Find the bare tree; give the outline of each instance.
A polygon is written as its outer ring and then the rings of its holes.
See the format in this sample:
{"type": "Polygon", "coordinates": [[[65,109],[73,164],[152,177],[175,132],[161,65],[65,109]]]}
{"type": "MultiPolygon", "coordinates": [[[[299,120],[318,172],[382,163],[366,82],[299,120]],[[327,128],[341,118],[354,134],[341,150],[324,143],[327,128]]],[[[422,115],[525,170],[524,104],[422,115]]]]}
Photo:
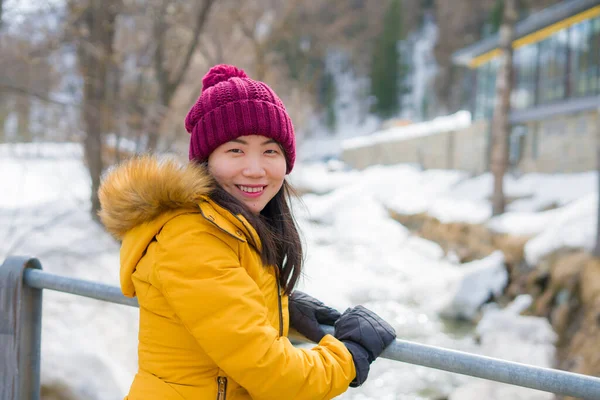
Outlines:
{"type": "Polygon", "coordinates": [[[80,3],[70,3],[71,14],[78,14],[76,30],[79,35],[76,40],[78,61],[80,72],[83,78],[83,96],[82,113],[86,133],[83,140],[85,158],[91,179],[91,213],[93,219],[98,220],[97,212],[101,209],[97,193],[103,168],[102,150],[103,144],[104,121],[107,111],[107,78],[112,62],[116,19],[121,6],[121,0],[91,0],[82,8],[80,3]]]}
{"type": "Polygon", "coordinates": [[[189,68],[192,58],[200,42],[200,38],[215,0],[205,0],[197,9],[190,41],[182,53],[182,57],[175,60],[171,59],[167,62],[166,58],[167,48],[167,9],[169,5],[168,0],[161,0],[154,16],[153,26],[151,39],[155,46],[153,60],[153,66],[158,88],[158,103],[156,109],[151,110],[148,133],[147,151],[152,151],[156,149],[158,142],[160,125],[175,93],[189,68]]]}
{"type": "MultiPolygon", "coordinates": [[[[52,102],[50,94],[58,82],[57,75],[54,67],[48,58],[37,57],[34,55],[40,47],[46,46],[53,33],[48,33],[43,40],[37,41],[26,35],[31,32],[22,32],[16,27],[13,32],[6,32],[2,38],[0,45],[0,72],[0,101],[3,109],[0,113],[0,125],[2,125],[6,116],[15,113],[17,125],[16,140],[30,143],[34,139],[33,124],[29,123],[35,118],[41,118],[40,113],[36,116],[32,115],[32,102],[34,98],[44,101],[46,107],[52,102]]],[[[0,133],[3,142],[4,134],[0,133]]]]}
{"type": "Polygon", "coordinates": [[[512,45],[515,25],[518,18],[516,0],[504,0],[503,21],[499,31],[499,46],[501,51],[500,64],[496,80],[496,94],[492,124],[491,170],[494,177],[494,185],[492,199],[493,215],[503,214],[505,208],[505,201],[503,181],[508,164],[508,156],[510,128],[509,116],[510,110],[510,101],[512,89],[513,63],[513,50],[512,45]]]}

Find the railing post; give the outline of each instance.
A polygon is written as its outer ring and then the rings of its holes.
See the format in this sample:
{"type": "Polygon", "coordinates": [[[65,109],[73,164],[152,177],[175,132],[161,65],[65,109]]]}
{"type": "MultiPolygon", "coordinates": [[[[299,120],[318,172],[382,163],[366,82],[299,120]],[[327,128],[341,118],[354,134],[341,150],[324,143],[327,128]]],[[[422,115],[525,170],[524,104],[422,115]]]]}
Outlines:
{"type": "Polygon", "coordinates": [[[0,399],[13,400],[40,400],[40,360],[41,336],[42,290],[29,287],[23,284],[23,273],[26,268],[42,269],[41,264],[37,259],[26,257],[8,257],[0,267],[0,355],[0,399]]]}

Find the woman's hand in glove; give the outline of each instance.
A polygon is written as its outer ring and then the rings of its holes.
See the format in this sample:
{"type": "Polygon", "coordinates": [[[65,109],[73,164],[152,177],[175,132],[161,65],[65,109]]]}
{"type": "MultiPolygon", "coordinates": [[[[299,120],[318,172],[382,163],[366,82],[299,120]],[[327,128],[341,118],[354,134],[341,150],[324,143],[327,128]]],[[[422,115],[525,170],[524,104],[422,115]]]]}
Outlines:
{"type": "Polygon", "coordinates": [[[396,336],[395,330],[385,321],[376,314],[362,306],[347,309],[335,323],[335,331],[334,336],[344,343],[353,356],[357,374],[355,379],[351,384],[352,387],[360,386],[367,378],[371,363],[395,340],[396,336]]]}
{"type": "Polygon", "coordinates": [[[290,326],[295,329],[301,334],[313,342],[317,343],[322,339],[325,334],[319,324],[329,325],[333,325],[341,314],[336,310],[325,305],[320,301],[300,291],[294,291],[289,298],[289,306],[290,326]]]}

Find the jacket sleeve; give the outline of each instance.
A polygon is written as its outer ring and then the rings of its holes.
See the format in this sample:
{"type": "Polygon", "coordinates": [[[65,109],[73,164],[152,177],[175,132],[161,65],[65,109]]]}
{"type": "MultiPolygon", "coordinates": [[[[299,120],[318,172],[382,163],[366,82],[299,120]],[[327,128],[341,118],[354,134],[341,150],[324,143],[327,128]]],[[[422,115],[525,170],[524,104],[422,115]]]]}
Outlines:
{"type": "Polygon", "coordinates": [[[346,391],[356,373],[351,354],[342,343],[330,335],[326,335],[317,346],[311,349],[299,349],[294,347],[286,337],[279,337],[278,331],[269,324],[267,317],[267,307],[262,294],[255,282],[241,265],[235,250],[223,240],[208,231],[187,229],[159,240],[155,270],[162,291],[174,311],[202,348],[222,370],[248,391],[252,398],[258,400],[281,399],[330,399],[346,391]]]}

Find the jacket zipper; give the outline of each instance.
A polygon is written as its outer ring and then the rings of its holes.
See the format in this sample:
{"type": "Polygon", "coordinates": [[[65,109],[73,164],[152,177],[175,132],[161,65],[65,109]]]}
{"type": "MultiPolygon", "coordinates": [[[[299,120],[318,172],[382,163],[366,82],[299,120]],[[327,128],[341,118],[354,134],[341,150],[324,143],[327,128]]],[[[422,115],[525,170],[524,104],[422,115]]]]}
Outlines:
{"type": "Polygon", "coordinates": [[[218,376],[217,379],[218,387],[217,400],[226,400],[227,379],[226,377],[222,377],[218,376]]]}
{"type": "Polygon", "coordinates": [[[282,337],[283,335],[283,318],[282,305],[281,292],[279,276],[279,271],[278,267],[275,267],[276,272],[277,292],[278,299],[279,319],[279,336],[282,337]]]}

